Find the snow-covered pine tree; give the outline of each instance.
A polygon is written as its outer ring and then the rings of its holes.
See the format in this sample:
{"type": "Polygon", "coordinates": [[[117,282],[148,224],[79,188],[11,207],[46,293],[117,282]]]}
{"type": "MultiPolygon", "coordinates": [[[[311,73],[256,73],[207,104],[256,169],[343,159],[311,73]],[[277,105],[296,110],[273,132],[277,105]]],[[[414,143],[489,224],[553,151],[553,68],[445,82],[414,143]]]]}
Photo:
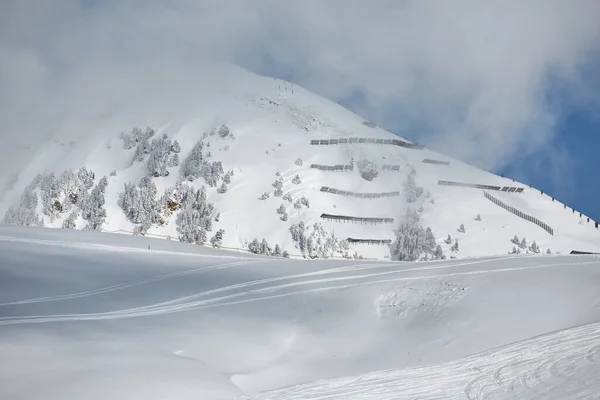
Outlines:
{"type": "Polygon", "coordinates": [[[303,164],[303,162],[302,158],[297,158],[295,161],[295,165],[300,166],[304,165],[303,164]]]}
{"type": "Polygon", "coordinates": [[[450,234],[449,233],[446,239],[445,238],[445,243],[450,245],[451,243],[452,245],[452,238],[450,234]]]}
{"type": "Polygon", "coordinates": [[[283,200],[285,200],[289,202],[292,202],[293,200],[291,195],[289,192],[283,195],[283,200]]]}
{"type": "Polygon", "coordinates": [[[263,194],[258,198],[261,200],[265,200],[270,198],[270,193],[268,192],[263,192],[263,194]]]}
{"type": "Polygon", "coordinates": [[[511,241],[513,243],[517,245],[521,245],[519,244],[521,243],[517,235],[515,235],[511,241]]]}
{"type": "Polygon", "coordinates": [[[279,197],[283,196],[283,189],[282,191],[283,185],[283,179],[280,177],[274,181],[272,185],[275,189],[274,194],[275,197],[279,197]]]}
{"type": "Polygon", "coordinates": [[[82,210],[82,218],[88,221],[86,228],[88,230],[100,230],[102,225],[105,221],[107,215],[106,210],[104,207],[105,201],[105,193],[108,182],[107,178],[105,175],[92,190],[89,195],[82,210]]]}
{"type": "Polygon", "coordinates": [[[200,177],[201,177],[201,169],[204,163],[204,159],[203,152],[204,144],[201,140],[194,145],[194,146],[190,152],[181,165],[180,170],[180,174],[183,179],[190,181],[192,181],[200,177]]]}
{"type": "Polygon", "coordinates": [[[461,224],[459,228],[458,227],[458,231],[461,233],[465,233],[466,232],[464,224],[461,224]]]}
{"type": "Polygon", "coordinates": [[[220,229],[211,237],[210,241],[213,247],[221,247],[222,245],[223,236],[225,231],[222,229],[220,229]]]}
{"type": "Polygon", "coordinates": [[[479,214],[478,213],[475,219],[477,221],[482,221],[481,215],[479,214]]]}
{"type": "Polygon", "coordinates": [[[226,184],[224,181],[219,188],[218,187],[217,192],[221,194],[226,193],[228,189],[226,184]]]}
{"type": "Polygon", "coordinates": [[[70,230],[76,229],[76,219],[78,215],[78,212],[74,211],[63,221],[62,228],[65,229],[72,229],[70,230]]]}
{"type": "Polygon", "coordinates": [[[522,249],[528,248],[527,247],[527,242],[525,237],[523,237],[519,245],[522,249]]]}
{"type": "Polygon", "coordinates": [[[248,244],[248,250],[252,253],[257,254],[261,254],[261,244],[257,238],[254,238],[252,242],[248,244]]]}
{"type": "Polygon", "coordinates": [[[458,239],[456,239],[454,244],[451,249],[452,252],[458,252],[459,250],[459,246],[458,239]]]}
{"type": "Polygon", "coordinates": [[[302,183],[300,176],[297,174],[296,174],[292,181],[293,184],[298,185],[302,183]]]}
{"type": "Polygon", "coordinates": [[[415,173],[412,172],[408,175],[404,190],[405,198],[408,203],[412,203],[416,202],[418,198],[422,196],[423,192],[424,191],[422,187],[418,186],[415,180],[415,173]]]}

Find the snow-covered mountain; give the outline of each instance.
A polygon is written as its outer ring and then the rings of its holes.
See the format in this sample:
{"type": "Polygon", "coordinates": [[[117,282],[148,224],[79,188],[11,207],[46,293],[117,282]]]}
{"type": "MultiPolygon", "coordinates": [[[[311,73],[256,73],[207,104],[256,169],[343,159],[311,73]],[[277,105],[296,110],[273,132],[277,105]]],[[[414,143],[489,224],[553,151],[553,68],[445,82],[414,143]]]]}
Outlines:
{"type": "Polygon", "coordinates": [[[600,232],[593,221],[530,186],[494,175],[414,144],[380,128],[335,103],[282,80],[258,76],[238,68],[207,64],[204,81],[185,98],[187,112],[170,115],[137,114],[119,119],[119,123],[98,123],[75,139],[56,136],[39,151],[4,194],[1,209],[5,223],[141,234],[209,245],[304,257],[353,257],[405,259],[464,257],[505,254],[512,252],[566,253],[575,250],[600,253],[600,232]]]}

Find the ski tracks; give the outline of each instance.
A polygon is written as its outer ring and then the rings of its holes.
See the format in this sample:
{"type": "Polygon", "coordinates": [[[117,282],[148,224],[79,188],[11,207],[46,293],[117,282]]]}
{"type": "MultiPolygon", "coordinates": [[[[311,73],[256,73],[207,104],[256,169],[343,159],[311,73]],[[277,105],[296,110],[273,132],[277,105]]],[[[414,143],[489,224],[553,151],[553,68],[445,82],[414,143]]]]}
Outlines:
{"type": "MultiPolygon", "coordinates": [[[[338,289],[344,289],[361,286],[394,282],[502,272],[555,267],[566,265],[572,266],[593,264],[597,262],[586,262],[563,264],[550,264],[501,268],[501,267],[453,272],[452,269],[475,266],[503,259],[482,260],[441,265],[428,264],[414,268],[401,268],[409,264],[391,264],[387,263],[355,264],[301,274],[287,275],[238,283],[204,291],[191,295],[140,307],[96,313],[30,316],[13,316],[0,318],[0,325],[12,325],[17,324],[129,318],[173,313],[210,307],[230,305],[338,289]],[[354,274],[349,273],[388,268],[392,270],[385,271],[354,274]],[[410,272],[421,272],[416,276],[401,276],[410,272]],[[451,270],[446,273],[430,273],[442,270],[451,270]]],[[[232,263],[162,275],[146,279],[78,293],[24,300],[11,304],[24,304],[36,302],[67,300],[118,290],[179,276],[183,276],[203,271],[211,271],[254,262],[265,262],[265,260],[247,260],[247,261],[232,263]]]]}

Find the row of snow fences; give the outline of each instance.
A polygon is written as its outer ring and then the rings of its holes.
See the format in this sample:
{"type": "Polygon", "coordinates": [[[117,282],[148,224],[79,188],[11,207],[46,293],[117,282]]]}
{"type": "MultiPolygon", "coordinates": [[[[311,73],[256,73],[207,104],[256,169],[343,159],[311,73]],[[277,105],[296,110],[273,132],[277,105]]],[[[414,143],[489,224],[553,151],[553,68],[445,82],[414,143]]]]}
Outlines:
{"type": "Polygon", "coordinates": [[[346,241],[351,244],[365,244],[374,245],[391,244],[393,240],[389,239],[360,239],[347,237],[346,241]]]}
{"type": "Polygon", "coordinates": [[[503,186],[496,186],[477,184],[462,183],[458,182],[439,180],[438,185],[449,186],[466,187],[486,190],[490,190],[506,192],[511,193],[523,193],[524,188],[513,187],[503,186]]]}
{"type": "Polygon", "coordinates": [[[394,145],[407,148],[418,149],[423,149],[424,146],[417,144],[413,143],[409,143],[398,139],[386,139],[364,138],[341,138],[337,139],[319,139],[311,140],[310,145],[330,145],[353,144],[373,144],[394,145]]]}
{"type": "Polygon", "coordinates": [[[600,255],[600,253],[587,252],[581,251],[573,250],[569,253],[572,255],[600,255]]]}
{"type": "Polygon", "coordinates": [[[328,166],[326,165],[312,164],[311,163],[310,168],[318,169],[324,171],[345,172],[349,171],[353,171],[353,166],[351,165],[332,165],[328,166]]]}
{"type": "Polygon", "coordinates": [[[366,121],[363,121],[363,125],[367,126],[371,128],[373,128],[377,127],[377,124],[373,123],[375,122],[368,121],[364,120],[366,121]]]}
{"type": "Polygon", "coordinates": [[[484,196],[495,204],[520,217],[539,226],[549,233],[549,234],[553,235],[553,229],[548,225],[540,220],[517,209],[513,207],[508,205],[486,192],[484,192],[484,196]]]}
{"type": "Polygon", "coordinates": [[[395,218],[388,218],[366,217],[356,217],[340,215],[336,215],[323,213],[320,217],[328,221],[335,222],[346,222],[368,224],[378,224],[393,223],[395,218]]]}
{"type": "Polygon", "coordinates": [[[424,159],[423,162],[424,163],[432,164],[437,165],[450,165],[450,162],[446,161],[435,160],[431,159],[424,159]]]}
{"type": "Polygon", "coordinates": [[[372,199],[384,198],[395,197],[400,197],[400,191],[393,192],[371,193],[361,193],[341,190],[333,188],[323,186],[320,190],[322,192],[359,198],[372,199]]]}

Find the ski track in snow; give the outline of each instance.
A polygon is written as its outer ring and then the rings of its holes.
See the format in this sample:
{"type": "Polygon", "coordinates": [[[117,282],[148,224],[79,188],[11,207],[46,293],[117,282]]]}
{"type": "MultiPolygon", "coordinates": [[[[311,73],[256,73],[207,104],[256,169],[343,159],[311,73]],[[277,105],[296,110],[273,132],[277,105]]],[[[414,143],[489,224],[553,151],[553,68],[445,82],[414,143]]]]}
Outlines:
{"type": "Polygon", "coordinates": [[[368,400],[423,399],[455,400],[557,399],[599,399],[600,381],[598,377],[600,369],[600,322],[553,333],[512,344],[496,350],[475,355],[444,364],[417,368],[381,371],[350,378],[340,378],[309,383],[242,397],[245,400],[345,399],[368,400]]]}
{"type": "MultiPolygon", "coordinates": [[[[423,266],[415,268],[409,268],[366,274],[332,277],[312,280],[315,276],[326,274],[328,270],[296,275],[271,278],[239,283],[205,291],[196,294],[145,306],[105,312],[70,314],[0,317],[0,325],[7,325],[56,322],[106,320],[159,315],[252,302],[331,290],[342,289],[393,282],[475,275],[529,270],[546,268],[569,267],[596,264],[595,261],[572,263],[552,263],[540,265],[513,267],[502,267],[438,274],[403,277],[393,277],[410,272],[423,272],[457,268],[484,264],[503,259],[492,259],[445,265],[423,266]],[[275,294],[272,293],[303,286],[315,287],[275,294]],[[274,285],[272,283],[300,278],[310,278],[274,285]],[[237,290],[241,291],[214,297],[210,296],[237,290]],[[263,284],[269,284],[264,287],[255,287],[263,284]],[[209,297],[202,300],[195,300],[202,297],[209,297]]],[[[334,268],[332,272],[341,273],[364,269],[395,266],[388,264],[363,264],[351,266],[334,268]]],[[[72,299],[81,297],[81,294],[57,296],[61,299],[72,299]]],[[[144,284],[139,282],[124,284],[124,288],[144,284]]],[[[214,268],[229,268],[231,264],[225,264],[214,268]]],[[[45,301],[41,298],[21,301],[24,303],[33,300],[45,301]]],[[[165,275],[153,278],[157,280],[165,279],[165,275]]],[[[92,295],[98,293],[90,291],[82,295],[92,295]]],[[[58,297],[50,297],[51,302],[58,297]]]]}

